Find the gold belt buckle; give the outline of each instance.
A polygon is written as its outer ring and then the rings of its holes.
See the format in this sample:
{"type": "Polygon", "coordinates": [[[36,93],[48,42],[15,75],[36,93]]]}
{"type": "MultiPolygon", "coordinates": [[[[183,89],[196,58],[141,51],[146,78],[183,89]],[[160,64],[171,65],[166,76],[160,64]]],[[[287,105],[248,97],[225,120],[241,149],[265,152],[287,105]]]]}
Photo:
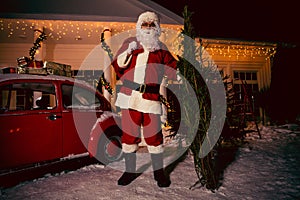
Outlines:
{"type": "Polygon", "coordinates": [[[141,84],[139,88],[139,92],[141,93],[145,93],[146,89],[146,84],[141,84]]]}

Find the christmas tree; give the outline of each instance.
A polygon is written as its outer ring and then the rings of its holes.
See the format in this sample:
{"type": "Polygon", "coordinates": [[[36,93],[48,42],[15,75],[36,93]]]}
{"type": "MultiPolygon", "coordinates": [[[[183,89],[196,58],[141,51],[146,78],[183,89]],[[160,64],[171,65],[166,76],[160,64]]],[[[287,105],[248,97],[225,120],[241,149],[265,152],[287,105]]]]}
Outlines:
{"type": "Polygon", "coordinates": [[[217,116],[212,111],[212,102],[217,108],[220,106],[221,115],[224,110],[223,98],[219,98],[220,102],[212,101],[211,94],[214,91],[220,91],[225,93],[223,82],[214,62],[207,62],[204,49],[200,41],[200,46],[195,46],[195,33],[191,22],[192,14],[186,6],[183,11],[184,23],[184,27],[181,33],[182,41],[180,46],[182,54],[179,58],[178,67],[183,80],[180,88],[182,96],[180,96],[181,102],[187,102],[180,106],[184,109],[180,109],[185,111],[181,113],[181,122],[190,129],[196,130],[196,134],[191,143],[190,149],[193,155],[195,170],[199,179],[197,183],[200,183],[208,189],[213,190],[217,189],[218,185],[218,179],[215,166],[215,157],[216,153],[215,149],[218,144],[219,139],[218,138],[222,130],[224,116],[217,116]],[[192,94],[196,94],[197,102],[187,100],[192,94]],[[195,110],[198,109],[199,111],[198,123],[195,122],[195,110]],[[222,82],[223,90],[220,86],[220,80],[222,82]],[[205,153],[205,152],[208,148],[209,152],[205,153]],[[220,79],[217,78],[219,75],[220,79]]]}

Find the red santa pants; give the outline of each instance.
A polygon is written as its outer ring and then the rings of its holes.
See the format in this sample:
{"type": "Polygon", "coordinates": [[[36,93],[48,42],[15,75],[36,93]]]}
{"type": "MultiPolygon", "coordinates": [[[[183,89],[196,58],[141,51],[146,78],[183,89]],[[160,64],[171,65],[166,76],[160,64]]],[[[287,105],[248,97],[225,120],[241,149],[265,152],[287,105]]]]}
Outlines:
{"type": "Polygon", "coordinates": [[[145,113],[130,109],[121,109],[122,119],[122,129],[123,133],[122,138],[122,144],[123,152],[130,153],[134,152],[138,149],[138,145],[141,141],[141,125],[143,128],[143,135],[148,148],[149,153],[162,153],[163,136],[160,124],[161,124],[160,114],[145,113]]]}

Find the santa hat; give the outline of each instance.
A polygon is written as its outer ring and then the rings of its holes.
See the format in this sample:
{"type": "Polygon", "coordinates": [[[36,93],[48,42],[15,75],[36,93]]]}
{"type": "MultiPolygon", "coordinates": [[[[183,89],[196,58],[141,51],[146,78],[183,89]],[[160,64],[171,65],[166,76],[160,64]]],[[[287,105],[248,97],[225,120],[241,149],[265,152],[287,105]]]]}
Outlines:
{"type": "Polygon", "coordinates": [[[137,23],[140,24],[142,24],[144,22],[155,22],[159,25],[160,22],[159,19],[158,15],[156,13],[149,11],[147,11],[141,14],[140,15],[138,18],[138,19],[137,23]]]}

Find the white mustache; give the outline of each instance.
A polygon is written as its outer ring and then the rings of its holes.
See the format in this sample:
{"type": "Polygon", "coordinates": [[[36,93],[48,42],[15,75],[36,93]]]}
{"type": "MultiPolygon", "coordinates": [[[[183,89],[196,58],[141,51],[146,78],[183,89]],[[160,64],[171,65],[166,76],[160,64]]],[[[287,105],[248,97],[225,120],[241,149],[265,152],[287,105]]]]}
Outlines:
{"type": "Polygon", "coordinates": [[[141,33],[148,34],[155,34],[155,29],[151,28],[146,28],[148,29],[144,29],[140,30],[143,32],[141,33]]]}

